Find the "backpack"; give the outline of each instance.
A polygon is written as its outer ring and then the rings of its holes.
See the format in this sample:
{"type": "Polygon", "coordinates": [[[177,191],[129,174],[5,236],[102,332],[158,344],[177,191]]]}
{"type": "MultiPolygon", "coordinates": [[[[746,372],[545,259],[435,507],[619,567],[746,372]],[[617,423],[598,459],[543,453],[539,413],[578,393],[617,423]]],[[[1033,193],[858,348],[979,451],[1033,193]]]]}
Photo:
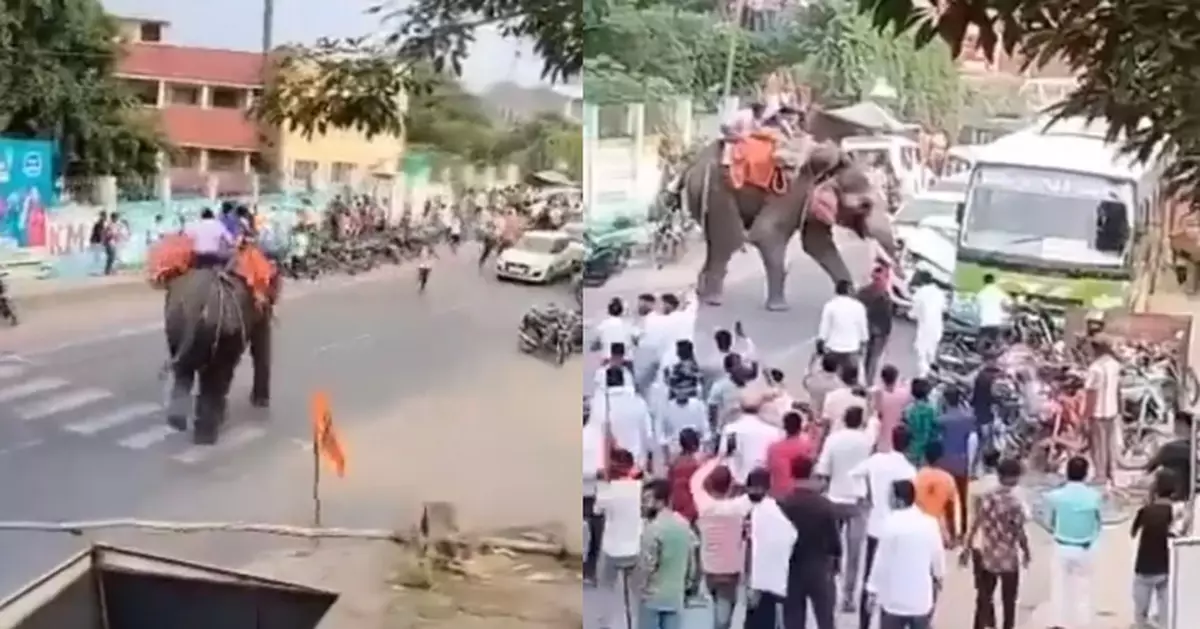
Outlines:
{"type": "Polygon", "coordinates": [[[92,227],[89,239],[89,244],[96,245],[102,244],[105,227],[105,223],[102,221],[96,221],[92,227]]]}

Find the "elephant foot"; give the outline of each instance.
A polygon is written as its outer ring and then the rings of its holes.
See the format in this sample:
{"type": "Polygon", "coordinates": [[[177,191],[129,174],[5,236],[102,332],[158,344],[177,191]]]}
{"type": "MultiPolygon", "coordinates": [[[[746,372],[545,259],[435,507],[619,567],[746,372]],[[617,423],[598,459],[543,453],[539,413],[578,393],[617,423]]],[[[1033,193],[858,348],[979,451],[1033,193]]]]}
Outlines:
{"type": "Polygon", "coordinates": [[[772,312],[784,312],[789,310],[790,306],[787,301],[781,298],[774,299],[769,299],[765,305],[766,310],[772,312]]]}
{"type": "Polygon", "coordinates": [[[179,432],[186,432],[189,428],[187,415],[168,415],[166,420],[168,425],[173,429],[179,432]]]}
{"type": "Polygon", "coordinates": [[[718,294],[710,294],[708,295],[703,295],[699,297],[701,303],[710,306],[722,306],[722,296],[718,294]]]}
{"type": "Polygon", "coordinates": [[[195,445],[213,445],[217,443],[219,432],[219,424],[213,420],[200,421],[198,420],[193,428],[192,440],[195,445]]]}
{"type": "Polygon", "coordinates": [[[268,395],[255,394],[253,392],[250,397],[250,404],[256,408],[268,408],[270,404],[270,399],[268,395]]]}

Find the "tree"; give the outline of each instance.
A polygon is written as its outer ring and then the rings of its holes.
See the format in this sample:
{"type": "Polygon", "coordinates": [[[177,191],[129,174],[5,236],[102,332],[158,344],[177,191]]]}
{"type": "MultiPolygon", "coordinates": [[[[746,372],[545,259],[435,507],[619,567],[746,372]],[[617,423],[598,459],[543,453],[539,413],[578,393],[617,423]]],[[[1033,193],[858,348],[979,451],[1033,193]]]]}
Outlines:
{"type": "Polygon", "coordinates": [[[112,75],[121,54],[116,27],[97,0],[30,0],[19,3],[10,3],[0,13],[0,67],[5,68],[0,85],[0,133],[8,137],[55,140],[61,151],[60,171],[67,176],[150,174],[157,171],[157,155],[165,144],[154,123],[141,114],[142,108],[112,75]]]}
{"type": "Polygon", "coordinates": [[[958,115],[962,109],[965,92],[948,49],[944,44],[919,49],[913,37],[906,34],[894,37],[878,32],[868,17],[860,14],[849,0],[822,0],[801,11],[791,23],[786,36],[796,42],[804,61],[802,65],[819,99],[830,104],[845,105],[864,100],[877,79],[887,80],[897,91],[896,110],[903,118],[942,128],[956,128],[958,115]]]}
{"type": "Polygon", "coordinates": [[[407,126],[407,140],[410,145],[450,156],[471,163],[485,162],[497,158],[496,147],[500,134],[479,98],[465,91],[454,76],[425,67],[416,70],[417,79],[429,88],[413,95],[409,102],[407,126]]]}
{"type": "Polygon", "coordinates": [[[579,125],[568,120],[557,114],[546,113],[514,125],[497,144],[496,151],[518,166],[525,172],[535,172],[543,170],[565,170],[573,179],[582,179],[583,155],[582,131],[579,125]]]}
{"type": "Polygon", "coordinates": [[[1023,57],[1027,66],[1037,66],[1059,58],[1078,74],[1078,85],[1065,99],[1050,109],[1058,117],[1081,116],[1107,122],[1110,140],[1122,142],[1123,149],[1145,160],[1163,149],[1173,156],[1167,175],[1174,186],[1196,187],[1200,185],[1200,90],[1195,68],[1200,67],[1200,14],[1189,0],[1127,1],[1100,3],[1090,0],[1039,2],[1032,0],[950,0],[936,4],[940,8],[918,7],[910,0],[859,0],[859,7],[879,29],[911,30],[919,44],[939,38],[945,40],[956,55],[966,43],[976,43],[990,59],[1001,53],[1023,57]]]}
{"type": "Polygon", "coordinates": [[[271,78],[256,108],[256,116],[266,124],[286,127],[310,136],[323,133],[331,128],[356,129],[369,137],[380,134],[398,134],[404,130],[404,115],[399,104],[409,95],[433,89],[420,69],[426,62],[437,72],[458,73],[479,28],[496,27],[506,37],[531,39],[543,62],[543,76],[560,81],[578,76],[583,66],[582,20],[578,3],[565,0],[417,0],[402,7],[385,3],[370,8],[391,31],[387,35],[334,40],[321,40],[314,46],[290,46],[275,53],[271,78]]]}

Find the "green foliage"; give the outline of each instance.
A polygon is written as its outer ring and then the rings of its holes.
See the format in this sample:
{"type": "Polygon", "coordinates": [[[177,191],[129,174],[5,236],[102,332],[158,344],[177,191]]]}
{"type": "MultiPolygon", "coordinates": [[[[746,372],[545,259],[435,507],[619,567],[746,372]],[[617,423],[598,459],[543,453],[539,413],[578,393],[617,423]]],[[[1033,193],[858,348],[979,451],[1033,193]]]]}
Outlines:
{"type": "Polygon", "coordinates": [[[112,74],[120,55],[115,26],[97,0],[28,0],[8,4],[0,13],[0,66],[6,70],[0,75],[0,134],[11,137],[57,140],[62,153],[62,172],[68,176],[151,174],[157,170],[156,156],[164,144],[153,120],[140,115],[142,109],[112,74]]]}
{"type": "Polygon", "coordinates": [[[1107,121],[1110,139],[1123,142],[1124,148],[1144,160],[1164,148],[1175,157],[1168,174],[1173,184],[1193,188],[1200,186],[1200,79],[1200,14],[1191,0],[1134,0],[1100,3],[1090,0],[1066,0],[1050,3],[1031,0],[949,0],[940,4],[939,12],[916,8],[911,0],[858,0],[859,7],[878,27],[910,30],[919,44],[940,38],[959,51],[971,26],[978,30],[978,45],[990,58],[1000,51],[1010,54],[1018,52],[1033,66],[1060,59],[1078,73],[1079,85],[1052,110],[1059,116],[1080,116],[1107,121]]]}
{"type": "Polygon", "coordinates": [[[582,179],[582,161],[583,147],[581,126],[556,114],[542,114],[509,129],[497,143],[496,152],[507,157],[506,161],[517,164],[523,172],[535,172],[545,170],[557,170],[564,171],[576,180],[582,179]]]}
{"type": "Polygon", "coordinates": [[[877,79],[885,79],[897,92],[896,111],[903,119],[941,128],[956,129],[966,93],[949,49],[945,44],[918,48],[911,34],[895,35],[878,32],[868,17],[858,13],[855,6],[846,0],[823,0],[802,11],[789,26],[789,37],[797,43],[804,61],[802,67],[819,99],[830,106],[851,104],[867,98],[877,79]]]}
{"type": "Polygon", "coordinates": [[[687,95],[703,104],[715,104],[723,90],[731,38],[738,39],[731,89],[734,94],[752,91],[766,73],[799,60],[799,51],[790,38],[776,34],[752,33],[729,23],[713,13],[694,11],[703,3],[671,4],[636,3],[628,0],[584,0],[585,43],[588,53],[584,72],[585,92],[589,101],[601,104],[662,101],[665,96],[687,95]]]}

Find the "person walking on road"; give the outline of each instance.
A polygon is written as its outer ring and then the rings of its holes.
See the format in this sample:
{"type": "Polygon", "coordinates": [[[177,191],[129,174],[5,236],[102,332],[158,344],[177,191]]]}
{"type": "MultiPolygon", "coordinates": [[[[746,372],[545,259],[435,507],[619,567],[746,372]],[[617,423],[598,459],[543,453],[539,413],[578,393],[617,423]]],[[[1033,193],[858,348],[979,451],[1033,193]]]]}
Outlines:
{"type": "Polygon", "coordinates": [[[585,552],[582,570],[585,585],[595,585],[603,531],[603,514],[596,509],[596,503],[599,484],[604,477],[605,439],[602,425],[592,420],[590,410],[585,407],[583,414],[582,449],[583,477],[582,481],[583,497],[582,505],[586,536],[585,552]]]}
{"type": "Polygon", "coordinates": [[[620,298],[614,297],[609,302],[606,307],[607,316],[595,326],[596,341],[592,347],[593,351],[606,350],[616,343],[621,343],[626,348],[635,348],[636,344],[637,332],[635,328],[625,317],[625,306],[620,298]]]}
{"type": "Polygon", "coordinates": [[[852,287],[850,281],[842,280],[835,285],[835,295],[822,309],[819,325],[817,343],[819,353],[832,355],[844,365],[858,366],[864,349],[869,341],[869,329],[866,309],[862,303],[851,295],[852,287]]]}
{"type": "Polygon", "coordinates": [[[815,444],[810,435],[804,433],[804,417],[799,411],[791,410],[783,416],[782,424],[785,437],[769,446],[767,450],[767,467],[769,474],[770,493],[779,500],[789,495],[794,485],[792,474],[793,464],[797,458],[815,459],[817,455],[815,444]]]}
{"type": "Polygon", "coordinates": [[[917,324],[917,330],[914,345],[917,361],[917,377],[928,377],[936,360],[938,348],[944,331],[944,318],[947,306],[947,297],[926,271],[919,271],[914,275],[913,284],[918,287],[914,292],[912,298],[912,312],[917,324]]]}
{"type": "Polygon", "coordinates": [[[989,273],[984,275],[982,279],[982,287],[975,297],[979,327],[979,349],[981,353],[990,349],[997,349],[1004,338],[1004,329],[1008,320],[1008,313],[1012,303],[1010,297],[996,282],[995,276],[989,273]]]}
{"type": "Polygon", "coordinates": [[[1021,465],[1017,460],[1007,459],[1000,462],[997,467],[999,486],[989,491],[978,499],[979,508],[964,539],[965,543],[959,560],[962,565],[972,564],[976,596],[973,629],[1015,629],[1020,570],[1029,566],[1031,559],[1030,546],[1026,531],[1027,516],[1023,501],[1016,491],[1021,475],[1021,465]],[[999,584],[1003,622],[997,625],[993,598],[999,584]]]}
{"type": "Polygon", "coordinates": [[[439,258],[432,245],[426,245],[423,249],[418,262],[417,274],[418,294],[424,294],[426,290],[433,266],[434,260],[439,258]]]}
{"type": "Polygon", "coordinates": [[[955,526],[952,530],[955,536],[963,537],[967,533],[969,500],[968,489],[972,461],[974,457],[972,450],[972,442],[974,435],[974,418],[963,402],[961,392],[955,388],[947,388],[943,393],[943,408],[939,423],[944,453],[939,466],[952,476],[956,490],[959,512],[954,518],[955,526]]]}
{"type": "Polygon", "coordinates": [[[622,609],[629,615],[633,600],[631,576],[639,563],[643,530],[642,507],[643,479],[635,464],[634,457],[629,451],[617,448],[610,453],[604,480],[598,488],[594,509],[603,516],[601,551],[597,586],[606,597],[600,622],[605,629],[623,628],[622,619],[616,618],[622,609]]]}
{"type": "Polygon", "coordinates": [[[1090,452],[1096,481],[1103,486],[1112,479],[1116,442],[1117,418],[1121,415],[1120,392],[1121,362],[1114,356],[1111,344],[1105,338],[1098,338],[1093,341],[1093,353],[1095,357],[1088,366],[1085,386],[1087,415],[1091,430],[1090,441],[1090,452]]]}
{"type": "Polygon", "coordinates": [[[811,372],[804,378],[803,385],[809,395],[814,412],[817,417],[824,417],[823,411],[827,396],[834,390],[841,387],[842,383],[839,371],[841,366],[837,357],[829,354],[820,356],[819,369],[811,372]]]}
{"type": "Polygon", "coordinates": [[[634,464],[643,469],[647,469],[653,457],[652,452],[655,446],[652,421],[646,403],[627,382],[627,369],[614,365],[607,367],[605,374],[605,387],[593,392],[590,404],[591,413],[603,425],[605,434],[612,438],[613,446],[630,452],[634,459],[634,464]]]}
{"type": "Polygon", "coordinates": [[[700,562],[707,590],[712,599],[713,629],[730,629],[736,604],[738,600],[746,552],[744,536],[745,523],[753,505],[745,493],[735,492],[734,479],[725,457],[714,457],[704,463],[692,478],[690,488],[698,513],[696,524],[700,539],[700,562]]]}
{"type": "Polygon", "coordinates": [[[870,282],[858,292],[858,298],[864,306],[868,327],[868,337],[864,346],[863,373],[864,384],[873,384],[880,361],[884,355],[891,332],[895,314],[891,291],[890,270],[884,265],[876,265],[871,274],[870,282]]]}
{"type": "Polygon", "coordinates": [[[924,465],[919,468],[913,482],[916,492],[916,505],[925,513],[937,521],[941,529],[946,547],[953,547],[957,540],[955,521],[959,509],[957,491],[952,475],[941,467],[944,448],[941,441],[935,440],[926,444],[924,451],[924,465]]]}
{"type": "Polygon", "coordinates": [[[845,551],[845,564],[842,570],[842,612],[854,613],[855,589],[858,585],[859,559],[866,532],[865,484],[850,474],[870,456],[876,440],[875,436],[867,430],[864,409],[860,407],[853,407],[846,410],[841,428],[834,430],[826,440],[817,461],[815,472],[817,476],[825,481],[827,497],[833,505],[845,551]]]}
{"type": "Polygon", "coordinates": [[[789,562],[783,559],[790,556],[797,537],[797,532],[780,507],[776,499],[769,494],[770,474],[760,469],[752,472],[747,482],[747,494],[752,504],[749,520],[749,555],[747,580],[748,588],[744,629],[778,629],[779,609],[787,598],[788,572],[789,562]]]}
{"type": "MultiPolygon", "coordinates": [[[[893,430],[891,437],[891,449],[887,451],[877,451],[851,472],[851,476],[866,485],[868,509],[863,575],[864,582],[870,579],[881,537],[884,533],[886,524],[893,511],[892,491],[894,483],[901,480],[910,481],[915,478],[916,470],[905,455],[910,439],[906,428],[901,424],[893,430]]],[[[859,629],[869,629],[873,612],[867,591],[864,587],[860,598],[859,619],[859,629]]]]}
{"type": "Polygon", "coordinates": [[[835,629],[836,586],[833,580],[844,551],[838,531],[838,519],[833,504],[819,492],[820,488],[813,477],[814,463],[811,459],[801,457],[794,460],[793,475],[796,486],[792,493],[780,502],[781,508],[797,532],[796,542],[792,548],[788,571],[787,597],[784,603],[784,626],[788,629],[805,629],[808,625],[808,614],[811,606],[817,629],[835,629]]]}
{"type": "Polygon", "coordinates": [[[1102,528],[1102,510],[1103,498],[1100,492],[1086,483],[1090,466],[1085,458],[1076,456],[1066,463],[1067,483],[1045,494],[1045,504],[1050,513],[1051,528],[1055,555],[1051,570],[1051,597],[1057,617],[1054,627],[1065,629],[1089,629],[1094,623],[1092,599],[1093,556],[1102,528]]]}
{"type": "Polygon", "coordinates": [[[912,400],[904,414],[904,423],[910,436],[909,448],[906,453],[913,465],[920,465],[925,462],[926,448],[933,441],[940,440],[940,428],[937,422],[938,413],[936,407],[929,399],[932,388],[929,382],[925,379],[917,378],[911,382],[910,388],[912,400]]]}
{"type": "Polygon", "coordinates": [[[696,578],[695,552],[697,541],[687,520],[670,508],[670,485],[665,479],[655,479],[645,484],[643,502],[647,519],[638,568],[643,582],[637,629],[677,629],[681,626],[687,593],[696,578]]]}
{"type": "Polygon", "coordinates": [[[878,608],[880,618],[879,629],[929,629],[936,600],[946,573],[945,554],[940,527],[936,521],[915,506],[916,490],[911,480],[893,481],[890,493],[896,511],[889,515],[881,530],[874,566],[864,588],[868,595],[868,608],[878,608]]]}
{"type": "Polygon", "coordinates": [[[893,364],[883,365],[880,375],[880,384],[872,391],[871,402],[871,409],[878,416],[879,424],[876,447],[877,451],[886,452],[892,448],[891,438],[895,427],[902,423],[904,412],[911,400],[911,391],[900,379],[898,370],[893,364]]]}
{"type": "Polygon", "coordinates": [[[1165,627],[1167,613],[1170,557],[1169,542],[1175,536],[1173,529],[1175,514],[1172,500],[1178,480],[1169,470],[1159,472],[1154,478],[1154,496],[1152,502],[1140,508],[1134,517],[1130,533],[1137,541],[1133,580],[1134,621],[1136,629],[1148,629],[1152,627],[1165,627]],[[1154,622],[1150,621],[1150,607],[1153,602],[1156,608],[1154,622]]]}

